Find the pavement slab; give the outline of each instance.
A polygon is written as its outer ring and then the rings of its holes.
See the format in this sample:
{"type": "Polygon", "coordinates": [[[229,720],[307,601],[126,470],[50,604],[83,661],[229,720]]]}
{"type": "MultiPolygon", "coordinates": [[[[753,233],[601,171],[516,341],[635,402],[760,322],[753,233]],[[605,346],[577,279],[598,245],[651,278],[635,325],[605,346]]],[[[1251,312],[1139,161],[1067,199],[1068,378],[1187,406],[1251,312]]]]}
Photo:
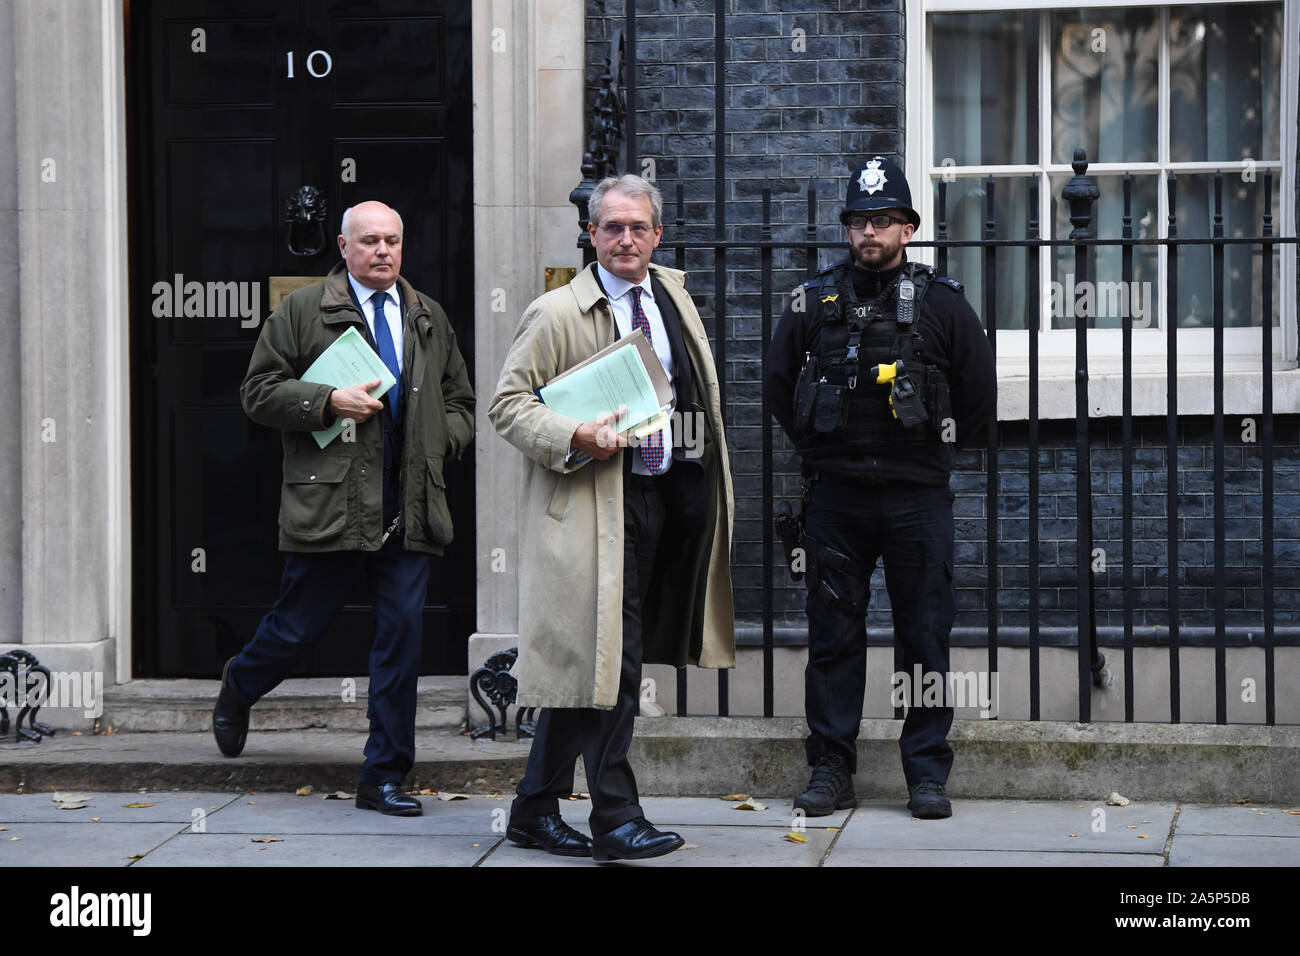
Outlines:
{"type": "MultiPolygon", "coordinates": [[[[834,830],[810,830],[804,834],[807,843],[799,844],[785,841],[783,828],[727,825],[711,826],[674,825],[670,828],[686,839],[686,846],[665,856],[642,861],[621,861],[606,865],[621,867],[693,867],[697,866],[736,867],[752,866],[771,867],[815,867],[820,865],[836,834],[834,830]]],[[[590,858],[564,858],[532,849],[520,848],[506,841],[481,863],[483,867],[536,866],[595,866],[590,858]]],[[[667,827],[667,823],[656,822],[657,826],[667,827]]]]}
{"type": "Polygon", "coordinates": [[[1194,805],[1182,805],[1177,830],[1179,836],[1199,834],[1253,836],[1281,836],[1300,837],[1300,808],[1289,806],[1255,805],[1227,806],[1194,805]]]}
{"type": "Polygon", "coordinates": [[[283,842],[257,843],[247,834],[208,833],[195,834],[187,832],[163,845],[133,865],[143,867],[174,866],[197,867],[275,867],[279,866],[308,867],[471,866],[500,838],[482,839],[468,836],[344,834],[261,834],[282,836],[283,842]]]}
{"type": "Polygon", "coordinates": [[[37,866],[84,867],[117,867],[130,865],[134,856],[147,854],[174,838],[183,829],[175,823],[79,823],[20,823],[8,825],[0,833],[0,864],[8,873],[19,867],[37,866]]]}
{"type": "Polygon", "coordinates": [[[954,817],[940,820],[917,820],[895,802],[865,801],[846,824],[832,856],[851,850],[969,850],[1073,852],[1115,852],[1161,856],[1176,807],[1172,804],[1131,804],[1126,807],[1110,807],[1099,801],[1034,802],[961,800],[954,802],[954,817]]]}
{"type": "Polygon", "coordinates": [[[275,793],[250,795],[234,801],[217,813],[210,814],[205,821],[208,834],[289,834],[402,836],[421,837],[470,835],[493,841],[504,833],[509,810],[509,801],[479,794],[464,800],[443,801],[433,795],[416,796],[423,804],[423,814],[415,817],[388,816],[376,811],[356,808],[354,800],[326,800],[322,794],[299,795],[275,793]]]}
{"type": "Polygon", "coordinates": [[[88,799],[85,808],[60,810],[51,793],[0,794],[0,825],[22,822],[61,824],[70,823],[150,823],[163,822],[190,825],[199,815],[193,811],[202,810],[205,815],[220,809],[238,799],[237,793],[188,792],[107,793],[84,791],[64,791],[65,795],[79,795],[88,799]]]}
{"type": "MultiPolygon", "coordinates": [[[[734,809],[743,801],[704,797],[642,797],[640,802],[647,818],[661,829],[689,825],[753,827],[772,827],[787,830],[793,828],[795,818],[791,799],[753,795],[753,800],[766,806],[762,811],[734,809]]],[[[842,826],[851,813],[848,809],[823,817],[802,819],[803,825],[809,829],[824,829],[842,826]]]]}
{"type": "Polygon", "coordinates": [[[1164,867],[1163,857],[1147,854],[1074,852],[1062,853],[1028,851],[966,850],[866,850],[842,849],[837,846],[825,863],[827,867],[1030,867],[1164,867]]]}
{"type": "Polygon", "coordinates": [[[1177,834],[1168,860],[1171,867],[1232,866],[1248,867],[1300,866],[1300,841],[1280,836],[1262,836],[1177,834]]]}

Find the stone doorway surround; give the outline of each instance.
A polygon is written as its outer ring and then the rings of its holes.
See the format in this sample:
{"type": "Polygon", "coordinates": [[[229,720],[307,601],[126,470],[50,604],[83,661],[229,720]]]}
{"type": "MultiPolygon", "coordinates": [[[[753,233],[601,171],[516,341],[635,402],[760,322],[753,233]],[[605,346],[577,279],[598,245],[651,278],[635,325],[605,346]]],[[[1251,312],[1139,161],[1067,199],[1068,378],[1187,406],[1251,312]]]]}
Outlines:
{"type": "MultiPolygon", "coordinates": [[[[103,673],[105,686],[132,680],[132,540],[129,393],[125,4],[119,0],[28,0],[0,6],[0,166],[17,172],[0,186],[0,226],[15,250],[0,264],[0,308],[13,320],[0,323],[0,402],[18,424],[9,455],[0,456],[0,651],[25,646],[53,670],[103,673]]],[[[523,307],[543,291],[547,266],[580,266],[575,211],[567,199],[580,176],[584,123],[583,0],[477,0],[473,4],[474,183],[475,289],[478,501],[478,636],[512,644],[517,632],[517,501],[522,465],[517,452],[495,435],[484,412],[523,307]]],[[[71,710],[48,715],[62,727],[90,722],[71,710]]]]}

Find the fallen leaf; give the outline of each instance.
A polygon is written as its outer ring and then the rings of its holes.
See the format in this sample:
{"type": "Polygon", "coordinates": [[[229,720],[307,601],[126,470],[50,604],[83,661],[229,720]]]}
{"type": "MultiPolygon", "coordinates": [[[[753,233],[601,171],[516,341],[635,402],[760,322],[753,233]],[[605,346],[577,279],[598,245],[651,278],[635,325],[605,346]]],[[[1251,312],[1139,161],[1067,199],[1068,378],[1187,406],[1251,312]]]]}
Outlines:
{"type": "Polygon", "coordinates": [[[296,796],[308,796],[313,792],[314,788],[310,784],[296,789],[296,796]]]}
{"type": "Polygon", "coordinates": [[[1144,821],[1139,821],[1143,824],[1145,824],[1149,825],[1150,823],[1150,821],[1142,820],[1144,821]]]}
{"type": "Polygon", "coordinates": [[[322,799],[329,800],[348,800],[353,799],[354,795],[340,790],[325,795],[322,799]]]}
{"type": "Polygon", "coordinates": [[[141,853],[142,854],[134,854],[128,857],[128,859],[136,860],[144,858],[145,854],[141,853]]]}
{"type": "Polygon", "coordinates": [[[255,791],[250,790],[246,790],[246,794],[251,796],[255,795],[255,791]]]}
{"type": "Polygon", "coordinates": [[[1130,800],[1117,792],[1112,792],[1110,796],[1107,799],[1107,804],[1113,806],[1126,806],[1130,804],[1130,800]]]}
{"type": "Polygon", "coordinates": [[[1292,809],[1287,810],[1283,812],[1294,815],[1300,814],[1300,810],[1292,809]]]}
{"type": "Polygon", "coordinates": [[[92,817],[91,820],[93,822],[100,822],[101,818],[99,817],[92,817]]]}
{"type": "Polygon", "coordinates": [[[75,731],[70,734],[73,736],[82,736],[82,732],[78,731],[75,731]]]}
{"type": "Polygon", "coordinates": [[[749,795],[745,793],[732,793],[734,794],[723,795],[720,799],[733,802],[747,800],[749,799],[749,795]]]}
{"type": "Polygon", "coordinates": [[[445,801],[464,800],[468,800],[469,796],[465,794],[445,792],[438,794],[440,800],[445,801]]]}
{"type": "Polygon", "coordinates": [[[762,811],[767,809],[767,806],[750,797],[742,803],[736,805],[731,809],[746,811],[762,811]]]}
{"type": "Polygon", "coordinates": [[[688,850],[699,849],[701,845],[690,843],[685,843],[679,848],[683,850],[688,850]]]}
{"type": "Polygon", "coordinates": [[[278,842],[284,842],[283,839],[273,835],[268,835],[260,838],[252,838],[251,842],[264,844],[268,844],[278,842]]]}
{"type": "Polygon", "coordinates": [[[116,733],[119,729],[109,725],[103,733],[105,735],[110,735],[116,733]]]}
{"type": "Polygon", "coordinates": [[[1070,833],[1072,834],[1068,834],[1068,837],[1072,838],[1076,838],[1078,834],[1070,833]]]}
{"type": "Polygon", "coordinates": [[[783,839],[786,841],[797,844],[805,844],[807,841],[806,837],[800,833],[791,831],[784,835],[783,839]]]}
{"type": "Polygon", "coordinates": [[[8,828],[4,827],[0,827],[0,832],[2,832],[6,830],[8,828]]]}
{"type": "Polygon", "coordinates": [[[121,805],[125,808],[147,808],[152,807],[156,804],[152,803],[137,802],[121,805]]]}
{"type": "Polygon", "coordinates": [[[472,847],[476,847],[474,848],[480,847],[480,844],[479,843],[476,843],[472,844],[472,847]]]}
{"type": "Polygon", "coordinates": [[[427,789],[421,789],[416,792],[420,795],[437,795],[438,791],[427,789]]]}
{"type": "Polygon", "coordinates": [[[1136,825],[1127,825],[1126,828],[1129,829],[1136,829],[1136,825]]]}
{"type": "Polygon", "coordinates": [[[1140,834],[1139,833],[1138,838],[1142,839],[1146,839],[1149,838],[1148,835],[1144,834],[1140,834]]]}
{"type": "Polygon", "coordinates": [[[10,842],[15,842],[21,840],[21,838],[16,836],[10,838],[10,842]]]}
{"type": "Polygon", "coordinates": [[[585,793],[576,793],[571,795],[568,799],[572,801],[578,801],[585,800],[589,799],[589,795],[585,793]]]}

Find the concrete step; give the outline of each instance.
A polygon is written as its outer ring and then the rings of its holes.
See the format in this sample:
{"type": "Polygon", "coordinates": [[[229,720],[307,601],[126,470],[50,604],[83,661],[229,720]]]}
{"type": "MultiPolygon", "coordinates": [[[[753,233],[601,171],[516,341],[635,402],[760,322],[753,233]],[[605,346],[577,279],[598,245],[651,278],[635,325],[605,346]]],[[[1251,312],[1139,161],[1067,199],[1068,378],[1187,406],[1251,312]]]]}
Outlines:
{"type": "MultiPolygon", "coordinates": [[[[110,727],[129,732],[203,733],[210,732],[212,711],[219,688],[219,680],[156,680],[136,680],[106,688],[99,730],[110,727]]],[[[285,731],[323,728],[335,731],[367,731],[368,677],[303,679],[287,680],[253,706],[250,728],[255,731],[285,731]]],[[[417,731],[459,731],[465,728],[469,678],[455,675],[419,677],[416,721],[417,731]]]]}
{"type": "MultiPolygon", "coordinates": [[[[1114,790],[1133,800],[1300,804],[1300,727],[1033,722],[957,720],[950,735],[956,757],[948,791],[957,798],[1105,800],[1114,790]]],[[[78,736],[62,733],[37,744],[17,744],[10,738],[0,739],[0,790],[245,789],[291,791],[309,784],[319,792],[355,788],[365,740],[365,730],[258,731],[257,711],[244,755],[232,760],[220,756],[209,733],[124,732],[78,736]]],[[[630,757],[642,794],[667,796],[716,795],[740,792],[793,795],[801,791],[809,779],[804,757],[805,724],[801,718],[639,717],[630,757]]],[[[523,775],[530,742],[475,740],[456,732],[421,731],[417,736],[417,762],[408,782],[409,787],[466,792],[505,792],[523,775]]],[[[861,728],[856,786],[860,798],[906,798],[897,747],[901,721],[864,720],[861,728]]],[[[586,789],[580,775],[574,787],[586,789]]]]}
{"type": "MultiPolygon", "coordinates": [[[[17,744],[0,740],[0,789],[6,792],[59,790],[226,789],[261,791],[293,791],[310,784],[319,795],[341,789],[354,794],[362,761],[366,731],[310,730],[251,732],[244,752],[237,758],[224,758],[217,749],[211,733],[127,732],[76,736],[60,733],[37,744],[17,744]]],[[[530,744],[504,740],[479,743],[457,732],[417,732],[417,762],[406,783],[410,788],[474,792],[504,791],[522,777],[530,744]]]]}

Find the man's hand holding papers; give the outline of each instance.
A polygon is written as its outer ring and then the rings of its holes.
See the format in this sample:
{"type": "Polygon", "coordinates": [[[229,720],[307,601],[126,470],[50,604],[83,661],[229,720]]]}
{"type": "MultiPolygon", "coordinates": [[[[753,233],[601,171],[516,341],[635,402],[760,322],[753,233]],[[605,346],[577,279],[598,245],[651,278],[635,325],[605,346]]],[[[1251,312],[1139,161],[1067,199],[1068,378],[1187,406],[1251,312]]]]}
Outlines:
{"type": "Polygon", "coordinates": [[[570,442],[572,448],[596,460],[606,460],[612,457],[628,444],[628,440],[613,427],[614,423],[626,415],[626,406],[622,406],[617,412],[606,412],[596,416],[595,421],[583,423],[575,432],[570,442]]]}

